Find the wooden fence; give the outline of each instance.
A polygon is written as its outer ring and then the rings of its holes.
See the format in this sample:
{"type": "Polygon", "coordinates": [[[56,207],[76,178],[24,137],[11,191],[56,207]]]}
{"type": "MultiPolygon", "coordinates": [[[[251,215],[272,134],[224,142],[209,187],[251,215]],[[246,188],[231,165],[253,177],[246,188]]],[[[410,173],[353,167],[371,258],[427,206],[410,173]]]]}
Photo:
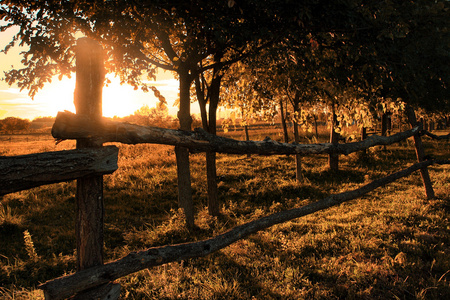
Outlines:
{"type": "MultiPolygon", "coordinates": [[[[78,43],[77,56],[77,81],[75,93],[76,114],[61,111],[57,117],[52,130],[53,136],[57,139],[76,139],[78,147],[74,150],[42,153],[10,157],[0,157],[0,169],[5,170],[0,177],[0,196],[6,194],[46,184],[77,179],[77,229],[77,272],[73,274],[51,280],[39,286],[44,292],[46,299],[118,299],[120,292],[120,285],[114,283],[114,280],[143,269],[168,263],[207,255],[268,227],[319,211],[359,197],[373,190],[419,170],[421,171],[425,182],[428,166],[435,164],[449,164],[448,160],[423,160],[424,153],[421,147],[421,128],[415,124],[415,116],[410,114],[411,129],[388,137],[374,135],[362,141],[344,144],[285,144],[267,139],[263,141],[240,141],[208,134],[200,129],[191,132],[153,127],[147,127],[111,121],[101,117],[101,88],[104,74],[102,59],[102,50],[99,45],[88,39],[80,39],[78,43]],[[113,173],[117,168],[118,148],[114,146],[101,147],[104,142],[119,142],[128,144],[153,143],[186,147],[192,152],[212,151],[221,153],[270,155],[291,154],[309,155],[325,153],[346,154],[367,149],[377,145],[389,145],[409,138],[414,136],[418,162],[406,169],[377,180],[353,190],[330,196],[317,202],[301,207],[276,213],[236,227],[218,236],[202,241],[184,244],[151,248],[143,251],[131,253],[120,259],[104,264],[102,255],[103,241],[103,174],[113,173]]],[[[433,197],[432,187],[425,184],[427,196],[433,197]]],[[[449,135],[437,138],[449,139],[449,135]]]]}

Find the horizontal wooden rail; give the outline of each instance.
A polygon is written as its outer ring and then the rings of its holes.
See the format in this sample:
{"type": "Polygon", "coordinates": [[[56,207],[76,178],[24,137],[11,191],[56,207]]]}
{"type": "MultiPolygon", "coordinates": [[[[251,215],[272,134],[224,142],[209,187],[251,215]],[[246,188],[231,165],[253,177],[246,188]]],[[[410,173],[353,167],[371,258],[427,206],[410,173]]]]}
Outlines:
{"type": "Polygon", "coordinates": [[[297,208],[276,213],[242,225],[236,227],[227,232],[210,239],[190,243],[157,247],[137,252],[133,252],[122,258],[104,265],[86,269],[76,273],[51,280],[39,286],[44,292],[46,299],[64,299],[81,291],[101,285],[143,269],[186,259],[206,256],[250,235],[275,225],[319,211],[358,198],[371,191],[408,175],[422,168],[435,164],[450,164],[450,160],[428,160],[413,165],[405,169],[374,181],[357,189],[329,196],[319,201],[297,208]]]}
{"type": "Polygon", "coordinates": [[[109,174],[117,170],[118,150],[117,146],[109,146],[97,149],[86,149],[58,151],[16,156],[0,156],[0,196],[5,194],[28,189],[42,185],[72,180],[89,175],[98,174],[109,174]]]}
{"type": "Polygon", "coordinates": [[[297,154],[304,155],[337,153],[346,155],[378,145],[388,145],[399,142],[417,134],[421,128],[417,127],[388,137],[374,135],[362,141],[343,144],[320,143],[316,144],[294,144],[282,143],[268,139],[261,141],[241,141],[210,134],[200,128],[193,131],[185,131],[143,126],[113,121],[103,118],[99,123],[66,111],[58,113],[56,120],[52,129],[52,135],[58,139],[79,139],[86,138],[95,139],[101,142],[118,142],[128,144],[148,143],[163,144],[186,147],[192,152],[202,152],[209,151],[232,154],[249,154],[272,155],[297,154]]]}
{"type": "Polygon", "coordinates": [[[440,140],[445,140],[445,139],[449,140],[450,138],[450,133],[446,135],[440,135],[440,136],[433,134],[426,130],[422,130],[421,133],[423,135],[425,135],[433,139],[440,140]]]}

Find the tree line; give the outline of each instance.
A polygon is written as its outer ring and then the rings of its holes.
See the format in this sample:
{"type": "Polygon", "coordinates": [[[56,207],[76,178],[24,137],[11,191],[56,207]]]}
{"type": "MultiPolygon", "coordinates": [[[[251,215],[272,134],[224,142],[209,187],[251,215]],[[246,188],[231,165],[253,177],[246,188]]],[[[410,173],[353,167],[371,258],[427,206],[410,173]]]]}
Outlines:
{"type": "Polygon", "coordinates": [[[55,121],[55,117],[37,117],[32,120],[15,117],[8,117],[0,120],[0,133],[4,133],[11,134],[18,132],[27,132],[33,129],[40,129],[45,127],[49,127],[55,121]]]}
{"type": "MultiPolygon", "coordinates": [[[[31,97],[56,75],[69,76],[74,70],[74,47],[78,33],[100,42],[105,50],[107,72],[116,72],[122,82],[153,93],[165,105],[165,99],[152,83],[158,68],[170,71],[179,79],[178,120],[180,129],[190,131],[193,121],[190,110],[191,101],[199,103],[202,128],[212,134],[216,134],[217,110],[220,105],[242,111],[245,123],[255,116],[269,119],[280,113],[285,128],[287,122],[294,122],[294,142],[298,142],[298,126],[311,126],[320,112],[327,112],[330,125],[330,143],[338,143],[341,126],[356,120],[361,128],[369,127],[379,115],[395,114],[406,119],[405,112],[410,108],[430,113],[448,115],[450,106],[448,94],[450,55],[449,11],[450,5],[447,0],[377,1],[347,0],[328,1],[268,0],[166,1],[129,0],[105,1],[67,1],[57,2],[35,1],[31,4],[13,0],[0,7],[0,17],[4,22],[0,30],[15,27],[19,29],[11,42],[6,46],[5,51],[17,44],[29,47],[24,51],[23,68],[13,69],[5,74],[6,81],[28,91],[31,97]]],[[[189,227],[194,227],[188,148],[176,147],[179,204],[184,209],[189,227]]],[[[206,159],[209,213],[215,216],[220,213],[217,199],[216,156],[214,152],[206,152],[206,159]]],[[[332,170],[338,171],[338,156],[330,154],[329,165],[332,170]]],[[[297,156],[297,179],[301,180],[301,158],[297,156]]]]}

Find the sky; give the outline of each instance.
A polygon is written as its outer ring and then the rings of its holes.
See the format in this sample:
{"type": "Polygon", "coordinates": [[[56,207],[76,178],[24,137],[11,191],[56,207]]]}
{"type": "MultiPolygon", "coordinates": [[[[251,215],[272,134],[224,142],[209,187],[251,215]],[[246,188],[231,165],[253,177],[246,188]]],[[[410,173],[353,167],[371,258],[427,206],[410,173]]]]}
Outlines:
{"type": "MultiPolygon", "coordinates": [[[[57,112],[66,110],[75,112],[73,101],[73,93],[75,85],[75,76],[73,75],[71,79],[65,77],[60,82],[56,77],[51,83],[47,83],[42,90],[37,93],[33,100],[28,95],[28,90],[20,91],[17,86],[10,86],[3,80],[4,76],[4,72],[10,70],[12,65],[17,68],[21,66],[21,57],[20,53],[23,49],[17,47],[9,50],[8,54],[0,53],[0,120],[9,117],[16,117],[29,119],[31,120],[37,117],[56,116],[57,112]]],[[[135,90],[129,85],[120,85],[118,77],[116,79],[112,73],[106,76],[111,80],[111,84],[103,88],[103,116],[108,117],[118,116],[121,117],[132,114],[137,110],[144,105],[154,108],[158,100],[154,97],[153,92],[145,93],[139,90],[135,90]]],[[[169,114],[176,115],[178,108],[173,106],[174,101],[178,98],[178,82],[169,71],[159,70],[157,76],[157,80],[152,82],[166,99],[168,103],[169,114]]],[[[12,39],[14,33],[14,29],[10,29],[0,33],[0,49],[3,49],[12,39]]],[[[192,106],[191,110],[195,114],[196,107],[192,106]]]]}

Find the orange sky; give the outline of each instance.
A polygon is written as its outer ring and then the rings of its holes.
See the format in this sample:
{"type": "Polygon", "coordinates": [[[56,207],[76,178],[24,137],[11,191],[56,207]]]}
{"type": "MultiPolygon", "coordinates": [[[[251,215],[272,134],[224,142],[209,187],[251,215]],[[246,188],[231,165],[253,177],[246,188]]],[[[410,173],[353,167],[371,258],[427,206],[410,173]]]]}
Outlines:
{"type": "MultiPolygon", "coordinates": [[[[31,119],[41,116],[56,116],[57,112],[65,110],[74,111],[73,100],[73,92],[75,85],[75,75],[72,79],[64,78],[61,82],[56,79],[39,91],[33,100],[27,95],[28,91],[24,90],[20,92],[16,85],[11,87],[4,81],[0,80],[0,119],[13,116],[23,118],[31,119]]],[[[120,85],[118,79],[109,74],[108,77],[112,82],[108,87],[104,87],[103,92],[103,114],[107,117],[130,115],[144,105],[154,107],[157,101],[152,92],[146,93],[139,91],[135,91],[130,85],[120,85]]],[[[178,96],[178,81],[173,78],[172,74],[161,70],[157,76],[157,81],[153,83],[167,100],[170,114],[175,115],[179,108],[173,107],[173,102],[178,96]]],[[[20,49],[14,48],[9,51],[7,55],[0,53],[0,78],[4,77],[4,71],[11,69],[11,64],[15,67],[20,67],[20,49]]],[[[0,50],[12,39],[15,30],[11,29],[7,31],[0,33],[0,50]]],[[[195,111],[198,104],[191,108],[195,111]]]]}

